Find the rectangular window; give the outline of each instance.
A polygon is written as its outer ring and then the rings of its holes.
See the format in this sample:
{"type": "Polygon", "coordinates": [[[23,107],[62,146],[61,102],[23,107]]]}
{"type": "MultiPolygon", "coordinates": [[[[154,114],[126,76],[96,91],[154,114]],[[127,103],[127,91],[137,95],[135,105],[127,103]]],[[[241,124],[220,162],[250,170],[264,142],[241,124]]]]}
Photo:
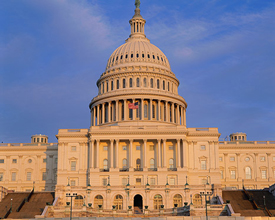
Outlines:
{"type": "Polygon", "coordinates": [[[140,150],[140,146],[136,146],[136,150],[140,150]]]}
{"type": "Polygon", "coordinates": [[[102,181],[102,185],[105,186],[107,185],[107,178],[103,178],[102,181]]]}
{"type": "Polygon", "coordinates": [[[119,80],[117,80],[117,89],[119,89],[119,80]]]}
{"type": "Polygon", "coordinates": [[[0,163],[4,163],[4,159],[0,159],[0,163]]]}
{"type": "Polygon", "coordinates": [[[125,186],[127,185],[127,178],[122,178],[122,185],[125,186]]]}
{"type": "Polygon", "coordinates": [[[150,178],[150,185],[155,185],[155,178],[150,178]]]}
{"type": "Polygon", "coordinates": [[[230,178],[232,179],[236,179],[236,171],[235,170],[231,170],[230,173],[230,178]]]}
{"type": "Polygon", "coordinates": [[[267,171],[266,170],[262,170],[261,173],[262,179],[267,179],[267,171]]]}
{"type": "Polygon", "coordinates": [[[3,181],[4,175],[1,171],[0,176],[0,181],[3,181]]]}
{"type": "Polygon", "coordinates": [[[169,150],[173,150],[175,148],[173,146],[169,146],[169,150]]]}
{"type": "Polygon", "coordinates": [[[12,172],[11,182],[12,181],[16,181],[16,172],[12,172]]]}
{"type": "Polygon", "coordinates": [[[235,161],[235,157],[230,157],[230,161],[232,162],[235,161]]]}
{"type": "Polygon", "coordinates": [[[111,81],[111,90],[113,90],[113,81],[111,81]]]}
{"type": "Polygon", "coordinates": [[[12,159],[12,163],[17,163],[17,159],[12,159]]]}
{"type": "Polygon", "coordinates": [[[141,185],[141,178],[136,178],[136,185],[141,185]]]}
{"type": "Polygon", "coordinates": [[[202,150],[206,150],[206,146],[205,145],[201,145],[200,149],[202,150]]]}
{"type": "Polygon", "coordinates": [[[31,181],[31,172],[27,172],[26,180],[29,181],[31,181]]]}
{"type": "Polygon", "coordinates": [[[223,158],[221,157],[219,157],[219,161],[222,162],[223,160],[223,158]]]}
{"type": "Polygon", "coordinates": [[[207,169],[206,164],[206,160],[202,160],[201,163],[201,168],[202,170],[206,170],[207,169]]]}
{"type": "Polygon", "coordinates": [[[170,185],[175,185],[175,178],[170,178],[170,185]]]}
{"type": "Polygon", "coordinates": [[[43,163],[46,163],[47,161],[47,159],[45,158],[43,158],[43,163]]]}
{"type": "Polygon", "coordinates": [[[221,179],[225,179],[224,178],[223,170],[220,171],[221,175],[221,179]]]}
{"type": "Polygon", "coordinates": [[[71,186],[76,186],[76,181],[75,180],[71,180],[71,186]]]}
{"type": "Polygon", "coordinates": [[[261,162],[265,161],[265,156],[261,156],[260,159],[260,161],[263,161],[261,162]]]}
{"type": "Polygon", "coordinates": [[[108,146],[104,146],[103,149],[104,151],[108,151],[108,146]]]}
{"type": "Polygon", "coordinates": [[[150,145],[149,149],[150,151],[154,151],[154,145],[150,145]]]}
{"type": "Polygon", "coordinates": [[[43,172],[42,175],[42,180],[45,181],[47,177],[47,173],[45,172],[43,172]]]}
{"type": "Polygon", "coordinates": [[[127,150],[127,146],[122,146],[122,149],[126,151],[127,150]]]}
{"type": "Polygon", "coordinates": [[[71,151],[76,151],[76,146],[71,146],[71,151]]]}
{"type": "Polygon", "coordinates": [[[76,161],[71,161],[71,171],[76,171],[76,161]]]}

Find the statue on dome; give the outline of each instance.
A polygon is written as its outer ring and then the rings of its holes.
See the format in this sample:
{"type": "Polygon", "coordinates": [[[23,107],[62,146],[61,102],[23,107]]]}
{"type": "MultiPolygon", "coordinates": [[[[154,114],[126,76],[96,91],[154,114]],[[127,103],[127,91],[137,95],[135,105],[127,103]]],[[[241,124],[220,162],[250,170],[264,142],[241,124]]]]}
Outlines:
{"type": "Polygon", "coordinates": [[[140,0],[135,0],[135,4],[136,8],[139,8],[140,6],[140,0]]]}

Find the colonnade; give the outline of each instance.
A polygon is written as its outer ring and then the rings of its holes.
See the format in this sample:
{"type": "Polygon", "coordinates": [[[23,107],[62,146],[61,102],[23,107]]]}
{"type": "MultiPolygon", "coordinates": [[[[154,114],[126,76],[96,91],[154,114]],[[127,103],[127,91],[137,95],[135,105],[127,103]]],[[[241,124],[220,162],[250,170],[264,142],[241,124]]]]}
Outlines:
{"type": "Polygon", "coordinates": [[[153,99],[125,99],[121,100],[118,100],[106,102],[101,103],[96,105],[91,108],[91,125],[94,126],[103,124],[111,122],[125,121],[132,120],[151,120],[174,123],[180,125],[186,125],[186,110],[184,106],[170,101],[153,99]],[[138,109],[129,109],[128,104],[131,103],[138,103],[138,109]]]}

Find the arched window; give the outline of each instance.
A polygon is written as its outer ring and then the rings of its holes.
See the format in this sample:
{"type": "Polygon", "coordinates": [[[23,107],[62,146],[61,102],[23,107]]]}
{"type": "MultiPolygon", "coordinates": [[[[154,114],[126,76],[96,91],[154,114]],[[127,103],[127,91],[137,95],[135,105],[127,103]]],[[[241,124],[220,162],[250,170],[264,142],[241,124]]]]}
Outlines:
{"type": "Polygon", "coordinates": [[[105,92],[104,87],[104,81],[102,84],[102,93],[104,93],[105,92]]]}
{"type": "Polygon", "coordinates": [[[193,198],[193,202],[194,206],[201,206],[202,204],[202,199],[201,195],[197,194],[195,194],[193,198]]]}
{"type": "Polygon", "coordinates": [[[153,78],[150,79],[150,85],[152,89],[153,87],[153,78]]]}
{"type": "Polygon", "coordinates": [[[139,87],[140,86],[139,82],[139,78],[137,78],[136,81],[136,87],[139,87]]]}
{"type": "Polygon", "coordinates": [[[123,79],[123,88],[127,87],[126,86],[126,81],[127,80],[123,79]]]}
{"type": "Polygon", "coordinates": [[[119,80],[117,80],[117,89],[119,89],[119,80]]]}
{"type": "Polygon", "coordinates": [[[157,115],[155,114],[156,112],[155,104],[152,104],[152,118],[157,118],[155,116],[157,115]]]}
{"type": "Polygon", "coordinates": [[[154,205],[154,209],[160,209],[162,204],[163,204],[162,196],[159,194],[158,194],[154,196],[154,202],[153,200],[154,205]]]}
{"type": "Polygon", "coordinates": [[[77,195],[75,198],[74,203],[75,201],[74,205],[77,206],[82,206],[83,204],[83,197],[81,195],[77,195]]]}
{"type": "Polygon", "coordinates": [[[114,207],[115,205],[118,210],[122,210],[123,208],[123,197],[120,195],[116,195],[114,201],[114,207]]]}
{"type": "Polygon", "coordinates": [[[103,161],[103,169],[106,170],[108,169],[108,161],[109,160],[105,159],[103,161]]]}
{"type": "Polygon", "coordinates": [[[163,90],[165,90],[165,81],[163,81],[163,90]]]}
{"type": "Polygon", "coordinates": [[[141,166],[141,161],[139,157],[136,161],[136,167],[138,170],[141,166]]]}
{"type": "Polygon", "coordinates": [[[107,80],[106,85],[106,92],[108,92],[109,88],[109,84],[107,80]]]}
{"type": "Polygon", "coordinates": [[[168,85],[168,91],[170,91],[170,84],[169,81],[167,87],[168,85]]]}
{"type": "Polygon", "coordinates": [[[150,168],[155,168],[155,161],[152,157],[150,160],[150,168]]]}
{"type": "Polygon", "coordinates": [[[123,169],[126,169],[127,167],[127,159],[123,159],[122,163],[123,165],[123,169]]]}
{"type": "Polygon", "coordinates": [[[132,88],[132,83],[133,85],[132,81],[132,78],[130,78],[129,81],[129,87],[132,88]]]}
{"type": "Polygon", "coordinates": [[[94,200],[94,208],[99,208],[100,205],[103,206],[103,197],[101,195],[97,195],[94,200]]]}
{"type": "Polygon", "coordinates": [[[144,118],[148,118],[148,105],[146,104],[144,104],[144,118]]]}
{"type": "Polygon", "coordinates": [[[157,79],[157,89],[159,89],[159,79],[157,79]]]}
{"type": "Polygon", "coordinates": [[[176,194],[173,199],[173,203],[175,207],[175,204],[177,204],[177,207],[182,207],[182,196],[180,194],[176,194]]]}
{"type": "Polygon", "coordinates": [[[123,121],[124,119],[124,103],[122,103],[121,108],[121,117],[123,121]]]}
{"type": "Polygon", "coordinates": [[[111,81],[111,90],[113,90],[113,81],[111,81]]]}
{"type": "Polygon", "coordinates": [[[252,177],[251,172],[251,168],[250,167],[246,167],[245,169],[245,173],[246,179],[251,179],[252,177]]]}
{"type": "Polygon", "coordinates": [[[146,87],[147,87],[147,81],[145,77],[143,80],[143,86],[146,87]]]}
{"type": "Polygon", "coordinates": [[[175,159],[171,158],[169,160],[169,168],[174,168],[174,160],[175,159]]]}

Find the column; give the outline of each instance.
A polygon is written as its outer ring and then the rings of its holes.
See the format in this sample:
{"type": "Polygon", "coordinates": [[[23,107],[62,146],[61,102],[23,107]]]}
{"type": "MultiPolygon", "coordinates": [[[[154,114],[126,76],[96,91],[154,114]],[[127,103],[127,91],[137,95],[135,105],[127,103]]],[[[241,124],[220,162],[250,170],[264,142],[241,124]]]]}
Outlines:
{"type": "Polygon", "coordinates": [[[94,139],[90,140],[90,156],[89,154],[90,158],[89,156],[90,162],[90,168],[93,168],[94,166],[94,159],[95,161],[94,154],[94,140],[92,140],[94,139]]]}
{"type": "Polygon", "coordinates": [[[111,122],[111,106],[112,102],[109,102],[108,105],[108,121],[106,122],[111,122]]]}
{"type": "Polygon", "coordinates": [[[114,167],[118,168],[119,167],[118,163],[119,159],[118,153],[119,143],[119,139],[114,140],[116,141],[115,157],[116,158],[115,162],[116,166],[114,167]]]}
{"type": "Polygon", "coordinates": [[[186,108],[184,108],[183,114],[184,112],[183,117],[183,125],[186,126],[186,108]]]}
{"type": "Polygon", "coordinates": [[[209,161],[208,159],[209,163],[209,169],[215,168],[214,167],[214,161],[215,163],[214,156],[215,156],[214,153],[214,148],[213,150],[214,146],[213,141],[210,141],[208,142],[209,146],[209,161]]]}
{"type": "Polygon", "coordinates": [[[141,99],[141,120],[145,119],[144,118],[144,99],[141,99]]]}
{"type": "Polygon", "coordinates": [[[95,123],[96,119],[95,116],[96,118],[95,113],[96,110],[94,106],[93,109],[93,126],[97,125],[95,123]]]}
{"type": "Polygon", "coordinates": [[[228,178],[227,175],[228,171],[227,173],[227,155],[229,154],[225,153],[224,154],[224,178],[226,182],[228,178]]]}
{"type": "Polygon", "coordinates": [[[171,112],[172,110],[172,123],[175,123],[174,118],[174,103],[170,104],[172,105],[171,112]]]}
{"type": "Polygon", "coordinates": [[[183,166],[184,168],[188,168],[188,157],[189,159],[188,152],[188,142],[187,144],[186,140],[182,139],[183,147],[183,166]]]}
{"type": "Polygon", "coordinates": [[[184,125],[183,114],[183,108],[184,107],[180,106],[181,116],[181,123],[180,121],[181,125],[184,125]]]}
{"type": "Polygon", "coordinates": [[[236,178],[238,182],[239,180],[239,159],[240,153],[236,153],[237,167],[236,174],[236,178]]]}
{"type": "Polygon", "coordinates": [[[147,160],[146,156],[147,148],[146,150],[147,141],[145,138],[143,141],[144,145],[143,146],[143,168],[147,168],[147,161],[145,160],[147,160]]]}
{"type": "MultiPolygon", "coordinates": [[[[150,99],[150,120],[152,120],[152,99],[150,99]]],[[[149,118],[149,117],[148,116],[148,118],[149,118]]]]}
{"type": "Polygon", "coordinates": [[[160,114],[160,100],[158,100],[158,121],[161,121],[160,117],[161,119],[160,114]]]}
{"type": "Polygon", "coordinates": [[[163,139],[163,167],[166,168],[167,167],[166,162],[166,139],[163,139]]]}
{"type": "Polygon", "coordinates": [[[102,106],[102,124],[106,122],[105,117],[105,103],[103,103],[102,106]]]}
{"type": "Polygon", "coordinates": [[[99,114],[99,103],[97,106],[97,125],[101,124],[100,123],[99,114]]]}
{"type": "Polygon", "coordinates": [[[160,168],[161,168],[161,139],[156,140],[158,141],[158,145],[157,158],[157,167],[160,168]]]}
{"type": "Polygon", "coordinates": [[[166,120],[164,121],[169,122],[170,118],[168,115],[168,103],[169,102],[165,101],[166,113],[165,111],[166,116],[166,120]]]}
{"type": "Polygon", "coordinates": [[[119,121],[118,114],[119,110],[118,105],[118,100],[116,100],[115,109],[116,107],[116,113],[115,111],[116,115],[116,121],[119,121]]]}
{"type": "Polygon", "coordinates": [[[180,105],[177,105],[177,116],[176,123],[179,124],[180,124],[180,105]]]}
{"type": "Polygon", "coordinates": [[[96,168],[99,168],[99,144],[100,140],[98,139],[96,139],[96,156],[95,154],[96,158],[95,156],[96,164],[96,168]]]}
{"type": "Polygon", "coordinates": [[[177,158],[176,160],[177,164],[177,168],[180,168],[181,164],[180,159],[180,139],[177,139],[177,154],[176,152],[177,158]]]}
{"type": "Polygon", "coordinates": [[[267,178],[269,182],[272,178],[272,167],[270,166],[271,162],[270,163],[271,159],[271,154],[269,153],[267,153],[267,166],[268,164],[267,169],[268,169],[267,172],[267,178]]]}
{"type": "Polygon", "coordinates": [[[126,106],[127,104],[125,99],[124,101],[124,121],[128,119],[127,115],[128,117],[128,114],[126,106]]]}
{"type": "Polygon", "coordinates": [[[193,161],[193,142],[191,141],[188,142],[189,148],[189,157],[190,155],[189,160],[189,167],[190,169],[194,169],[192,161],[193,161]]]}
{"type": "Polygon", "coordinates": [[[133,139],[128,140],[130,141],[129,152],[129,168],[133,168],[133,164],[132,157],[133,159],[132,153],[133,143],[133,139]]]}
{"type": "Polygon", "coordinates": [[[113,144],[114,140],[112,139],[110,139],[110,155],[111,153],[110,160],[110,168],[111,168],[115,167],[112,165],[114,165],[114,161],[113,148],[113,144]]]}
{"type": "MultiPolygon", "coordinates": [[[[255,159],[254,168],[253,166],[254,172],[254,178],[257,182],[258,172],[258,163],[257,165],[258,159],[258,153],[254,153],[255,157],[255,159]]],[[[252,180],[253,178],[253,171],[252,169],[251,175],[252,173],[252,180]]]]}

